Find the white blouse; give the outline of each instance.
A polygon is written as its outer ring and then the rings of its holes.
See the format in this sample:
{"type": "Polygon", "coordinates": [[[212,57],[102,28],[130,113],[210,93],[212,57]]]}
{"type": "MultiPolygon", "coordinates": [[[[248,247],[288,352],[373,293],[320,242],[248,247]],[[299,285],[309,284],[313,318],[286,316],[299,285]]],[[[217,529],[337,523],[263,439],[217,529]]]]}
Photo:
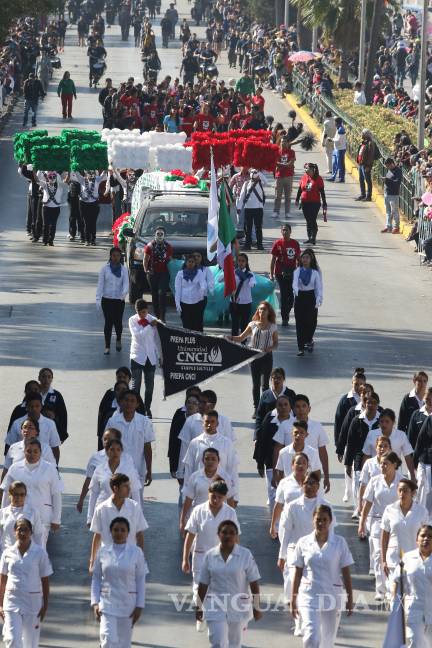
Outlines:
{"type": "Polygon", "coordinates": [[[298,268],[294,271],[293,280],[293,291],[296,297],[300,291],[314,291],[315,293],[316,306],[317,308],[322,305],[323,301],[323,288],[322,273],[312,268],[311,278],[307,286],[303,284],[300,278],[300,268],[298,268]]]}
{"type": "Polygon", "coordinates": [[[392,504],[388,505],[384,511],[381,524],[381,529],[386,531],[390,534],[387,552],[387,562],[389,566],[394,567],[398,565],[400,561],[400,551],[406,552],[414,550],[416,546],[416,537],[418,529],[424,524],[429,524],[429,514],[427,510],[423,505],[413,502],[412,507],[404,517],[398,500],[392,504]]]}
{"type": "Polygon", "coordinates": [[[120,263],[121,271],[120,277],[118,277],[112,272],[109,263],[103,265],[99,273],[96,295],[96,303],[100,305],[102,297],[124,301],[129,289],[129,281],[127,268],[120,263]]]}
{"type": "Polygon", "coordinates": [[[175,301],[177,310],[180,311],[181,307],[181,302],[188,304],[195,304],[203,300],[207,293],[207,287],[206,276],[202,271],[198,270],[197,273],[192,280],[186,281],[183,275],[183,270],[181,270],[176,274],[175,285],[175,301]]]}
{"type": "Polygon", "coordinates": [[[21,556],[17,543],[3,551],[0,563],[0,573],[8,576],[3,608],[5,610],[26,615],[37,615],[42,607],[42,590],[41,579],[50,576],[53,572],[47,553],[43,548],[32,541],[27,551],[21,556]]]}

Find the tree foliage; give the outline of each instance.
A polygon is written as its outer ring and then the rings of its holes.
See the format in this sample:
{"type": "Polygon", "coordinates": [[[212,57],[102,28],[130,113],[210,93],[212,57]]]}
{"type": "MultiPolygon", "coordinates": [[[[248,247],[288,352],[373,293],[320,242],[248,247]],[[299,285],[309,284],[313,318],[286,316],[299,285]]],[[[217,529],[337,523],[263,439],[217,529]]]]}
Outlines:
{"type": "Polygon", "coordinates": [[[323,37],[333,41],[337,47],[346,51],[354,48],[358,44],[360,20],[360,0],[291,0],[290,2],[301,10],[302,21],[304,25],[311,29],[318,26],[323,30],[323,37]]]}
{"type": "Polygon", "coordinates": [[[37,17],[44,14],[47,14],[57,9],[59,4],[59,0],[30,0],[2,0],[0,4],[0,39],[3,40],[13,20],[23,16],[28,16],[37,17]]]}

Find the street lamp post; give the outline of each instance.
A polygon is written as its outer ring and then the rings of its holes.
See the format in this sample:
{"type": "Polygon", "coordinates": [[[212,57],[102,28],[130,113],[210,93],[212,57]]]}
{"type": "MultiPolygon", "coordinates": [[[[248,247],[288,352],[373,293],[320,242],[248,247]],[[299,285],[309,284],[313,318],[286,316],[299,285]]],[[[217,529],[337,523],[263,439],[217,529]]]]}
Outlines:
{"type": "Polygon", "coordinates": [[[366,14],[367,0],[362,0],[361,5],[361,16],[360,33],[359,56],[358,76],[358,80],[362,83],[364,83],[365,75],[365,68],[364,64],[365,58],[365,51],[366,29],[366,14]]]}
{"type": "Polygon", "coordinates": [[[423,0],[423,17],[422,24],[421,47],[420,70],[420,88],[419,101],[418,120],[417,145],[420,151],[424,147],[425,127],[425,106],[426,84],[426,75],[428,51],[428,0],[423,0]]]}
{"type": "Polygon", "coordinates": [[[289,0],[285,0],[284,7],[284,23],[286,27],[287,29],[289,25],[289,15],[290,13],[289,0]]]}

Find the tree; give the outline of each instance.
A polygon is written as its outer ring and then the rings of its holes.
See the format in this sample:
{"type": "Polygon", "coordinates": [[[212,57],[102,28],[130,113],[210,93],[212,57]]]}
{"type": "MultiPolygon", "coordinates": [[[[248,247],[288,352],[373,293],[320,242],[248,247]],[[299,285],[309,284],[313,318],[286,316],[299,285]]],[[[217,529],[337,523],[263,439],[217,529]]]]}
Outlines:
{"type": "Polygon", "coordinates": [[[360,4],[359,0],[291,0],[292,4],[296,6],[301,12],[301,22],[310,29],[318,26],[322,29],[324,37],[333,41],[337,47],[343,50],[348,51],[357,47],[359,38],[360,16],[360,4]]]}
{"type": "Polygon", "coordinates": [[[372,103],[373,93],[373,81],[376,59],[376,54],[382,30],[384,14],[384,4],[385,0],[374,0],[374,4],[367,57],[365,76],[365,91],[367,102],[368,104],[372,103]]]}

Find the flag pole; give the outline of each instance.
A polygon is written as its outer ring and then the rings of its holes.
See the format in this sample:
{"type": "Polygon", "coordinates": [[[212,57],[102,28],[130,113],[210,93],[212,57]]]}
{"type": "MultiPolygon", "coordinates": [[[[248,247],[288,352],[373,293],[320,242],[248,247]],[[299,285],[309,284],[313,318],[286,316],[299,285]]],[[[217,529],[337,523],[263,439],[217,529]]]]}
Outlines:
{"type": "Polygon", "coordinates": [[[404,581],[403,579],[404,571],[403,552],[401,549],[400,554],[400,595],[401,613],[402,631],[403,645],[407,644],[406,643],[406,622],[404,602],[404,581]]]}

